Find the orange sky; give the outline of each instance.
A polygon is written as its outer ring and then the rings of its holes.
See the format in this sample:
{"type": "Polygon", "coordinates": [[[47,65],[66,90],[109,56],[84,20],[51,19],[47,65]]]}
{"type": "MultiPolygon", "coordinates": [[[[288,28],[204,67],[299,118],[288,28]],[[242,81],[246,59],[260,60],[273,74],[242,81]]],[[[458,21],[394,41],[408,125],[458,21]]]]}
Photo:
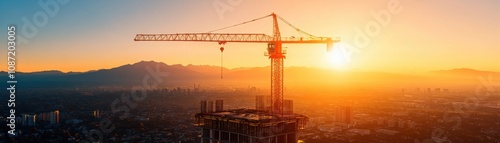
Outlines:
{"type": "MultiPolygon", "coordinates": [[[[152,60],[172,64],[220,65],[220,46],[216,43],[176,42],[133,42],[136,33],[172,33],[205,32],[267,15],[274,12],[308,33],[319,36],[341,36],[344,44],[356,46],[356,27],[365,31],[365,26],[377,21],[370,13],[388,10],[388,0],[367,1],[357,0],[317,0],[307,1],[293,0],[285,2],[277,0],[269,1],[254,1],[244,0],[232,5],[225,0],[193,1],[151,1],[151,3],[142,3],[134,1],[73,1],[60,7],[59,11],[55,16],[48,19],[47,25],[38,28],[38,33],[26,43],[18,44],[18,70],[27,72],[44,70],[83,71],[105,68],[110,68],[143,60],[152,60]],[[221,19],[212,3],[218,1],[226,5],[233,11],[226,11],[221,19]]],[[[354,53],[350,57],[350,62],[342,64],[342,69],[355,70],[369,70],[395,72],[412,72],[448,69],[465,67],[481,70],[500,71],[500,43],[498,39],[500,30],[499,1],[480,1],[450,0],[436,1],[424,0],[418,1],[400,0],[401,13],[392,14],[387,26],[381,26],[377,35],[369,36],[370,44],[354,53]]],[[[269,66],[269,59],[263,55],[266,44],[241,44],[227,43],[224,52],[224,66],[228,68],[259,66],[269,66]]],[[[335,67],[330,61],[324,45],[284,45],[288,50],[285,66],[300,66],[330,68],[335,67]]],[[[31,18],[35,12],[44,10],[35,1],[11,3],[10,5],[27,8],[11,15],[0,23],[4,28],[14,23],[20,31],[24,23],[22,17],[31,18]]],[[[230,33],[263,33],[272,35],[272,20],[268,18],[257,22],[222,31],[230,33]]],[[[281,21],[282,36],[302,36],[281,21]]],[[[1,34],[1,39],[6,39],[5,34],[1,34]]],[[[0,58],[5,59],[6,54],[2,54],[0,58]]]]}

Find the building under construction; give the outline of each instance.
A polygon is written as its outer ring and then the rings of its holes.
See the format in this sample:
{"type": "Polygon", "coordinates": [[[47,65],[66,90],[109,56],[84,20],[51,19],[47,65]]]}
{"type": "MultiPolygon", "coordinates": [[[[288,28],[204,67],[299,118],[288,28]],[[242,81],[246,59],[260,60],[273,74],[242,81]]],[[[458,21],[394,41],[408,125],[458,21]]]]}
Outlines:
{"type": "Polygon", "coordinates": [[[223,100],[216,100],[216,101],[215,112],[209,112],[213,111],[212,107],[213,102],[205,100],[201,101],[201,112],[195,115],[195,126],[202,128],[201,141],[203,143],[297,143],[298,137],[298,130],[303,129],[308,119],[307,117],[303,115],[293,114],[293,107],[291,100],[284,100],[288,105],[283,113],[284,114],[274,114],[265,109],[270,109],[270,107],[263,103],[264,96],[257,96],[256,101],[256,109],[241,109],[223,110],[223,100]],[[259,107],[265,110],[258,110],[259,107]]]}

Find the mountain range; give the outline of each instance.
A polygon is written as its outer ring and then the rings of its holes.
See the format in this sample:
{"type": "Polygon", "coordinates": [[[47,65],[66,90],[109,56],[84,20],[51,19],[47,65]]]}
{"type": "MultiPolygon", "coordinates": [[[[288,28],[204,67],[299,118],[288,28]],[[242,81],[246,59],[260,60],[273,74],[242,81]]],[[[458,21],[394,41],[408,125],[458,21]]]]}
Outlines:
{"type": "MultiPolygon", "coordinates": [[[[147,61],[142,61],[134,64],[129,64],[109,69],[105,69],[83,72],[70,72],[66,73],[56,70],[26,73],[21,72],[15,73],[18,83],[18,87],[31,88],[63,88],[86,87],[116,87],[141,85],[144,78],[150,74],[146,69],[150,67],[153,71],[157,70],[168,73],[168,76],[163,78],[162,85],[167,86],[190,85],[194,83],[205,83],[210,84],[214,83],[235,84],[243,83],[246,85],[254,85],[268,87],[270,78],[270,67],[261,67],[239,68],[232,69],[222,68],[223,76],[221,80],[221,67],[217,66],[199,65],[187,65],[185,66],[176,64],[170,65],[161,62],[147,61]]],[[[337,86],[362,85],[385,85],[389,86],[396,85],[407,85],[424,83],[429,84],[429,83],[440,84],[445,82],[458,83],[467,83],[474,82],[478,76],[487,75],[500,75],[500,72],[482,71],[464,68],[457,69],[434,71],[418,75],[411,75],[377,72],[338,72],[327,69],[300,67],[285,67],[285,84],[291,86],[322,85],[329,86],[333,85],[337,86]]],[[[6,71],[0,74],[7,75],[6,71]]],[[[3,76],[5,81],[8,76],[3,76]]]]}

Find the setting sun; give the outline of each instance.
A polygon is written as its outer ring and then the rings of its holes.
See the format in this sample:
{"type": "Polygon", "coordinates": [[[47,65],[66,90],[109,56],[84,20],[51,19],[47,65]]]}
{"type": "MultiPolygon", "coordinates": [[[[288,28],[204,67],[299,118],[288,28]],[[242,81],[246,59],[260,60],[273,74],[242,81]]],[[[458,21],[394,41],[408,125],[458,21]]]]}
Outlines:
{"type": "Polygon", "coordinates": [[[347,69],[347,67],[350,61],[347,52],[343,49],[346,49],[342,46],[346,46],[341,42],[334,44],[332,51],[327,52],[327,57],[329,61],[330,64],[336,69],[343,70],[347,69]]]}

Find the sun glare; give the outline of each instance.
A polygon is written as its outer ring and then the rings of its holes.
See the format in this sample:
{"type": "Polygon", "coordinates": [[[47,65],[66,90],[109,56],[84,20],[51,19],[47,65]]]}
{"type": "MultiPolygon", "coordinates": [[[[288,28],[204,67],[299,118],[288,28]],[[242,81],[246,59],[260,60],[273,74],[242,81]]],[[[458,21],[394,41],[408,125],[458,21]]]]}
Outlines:
{"type": "Polygon", "coordinates": [[[343,51],[344,45],[341,43],[335,43],[333,49],[327,53],[329,55],[327,55],[329,62],[335,70],[336,69],[341,70],[345,70],[347,67],[349,62],[347,53],[343,51]]]}

